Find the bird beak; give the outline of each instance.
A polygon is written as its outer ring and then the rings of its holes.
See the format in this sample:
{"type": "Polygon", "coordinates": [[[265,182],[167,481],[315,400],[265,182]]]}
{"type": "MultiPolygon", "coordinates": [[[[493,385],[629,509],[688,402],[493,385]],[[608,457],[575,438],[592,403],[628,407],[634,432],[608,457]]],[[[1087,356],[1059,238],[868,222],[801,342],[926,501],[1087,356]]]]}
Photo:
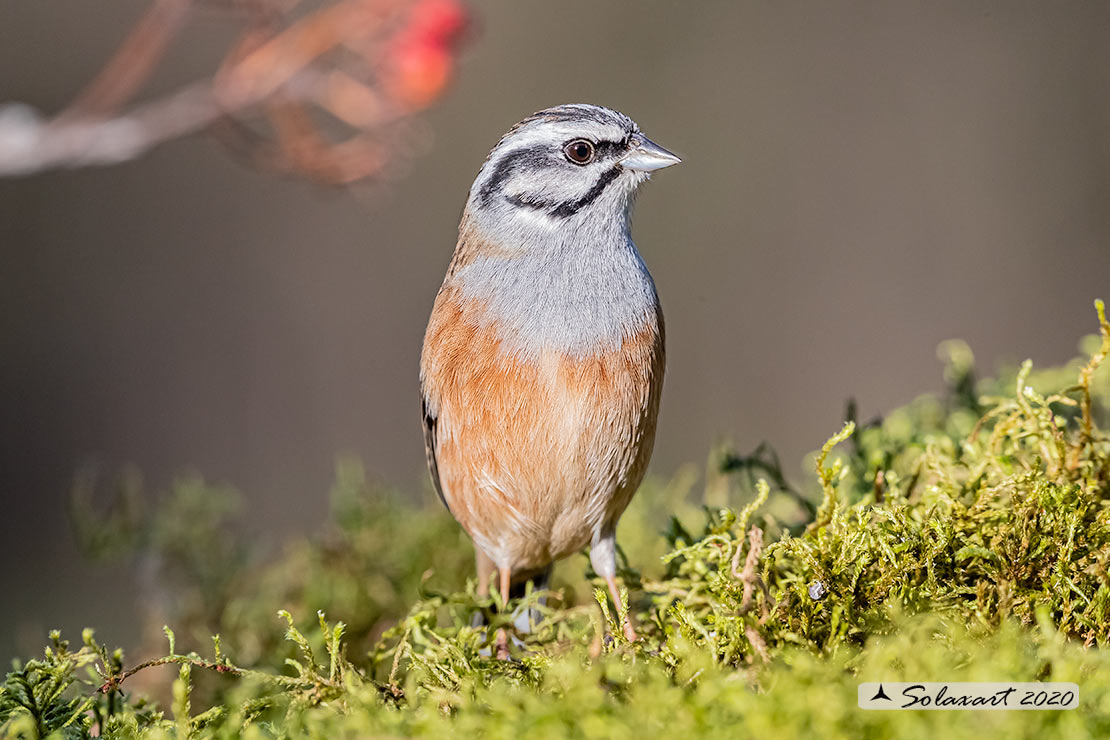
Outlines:
{"type": "Polygon", "coordinates": [[[621,166],[627,169],[635,171],[648,172],[671,166],[682,161],[678,156],[651,141],[645,137],[640,136],[632,139],[630,151],[618,161],[621,166]]]}

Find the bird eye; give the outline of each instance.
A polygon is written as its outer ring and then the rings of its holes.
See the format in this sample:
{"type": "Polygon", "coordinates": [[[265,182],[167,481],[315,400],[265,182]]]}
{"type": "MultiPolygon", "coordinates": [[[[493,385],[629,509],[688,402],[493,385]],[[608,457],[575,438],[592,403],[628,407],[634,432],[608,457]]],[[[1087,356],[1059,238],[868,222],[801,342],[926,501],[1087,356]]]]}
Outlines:
{"type": "Polygon", "coordinates": [[[580,165],[586,165],[594,159],[596,150],[593,143],[584,139],[579,139],[570,142],[563,149],[565,156],[573,163],[580,165]]]}

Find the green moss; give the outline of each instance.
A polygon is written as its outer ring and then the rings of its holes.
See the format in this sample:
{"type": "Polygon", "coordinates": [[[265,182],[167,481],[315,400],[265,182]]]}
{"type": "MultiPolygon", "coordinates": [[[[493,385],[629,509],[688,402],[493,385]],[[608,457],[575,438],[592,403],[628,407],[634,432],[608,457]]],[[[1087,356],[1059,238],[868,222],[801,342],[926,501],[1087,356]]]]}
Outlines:
{"type": "Polygon", "coordinates": [[[296,542],[268,564],[239,547],[225,493],[189,479],[177,487],[162,510],[143,514],[132,490],[110,514],[96,517],[83,498],[75,510],[87,546],[113,555],[158,553],[174,632],[163,657],[131,668],[87,633],[77,652],[55,635],[43,658],[16,665],[0,690],[0,737],[274,737],[481,736],[513,738],[686,736],[787,737],[969,737],[982,735],[1100,737],[1110,732],[1110,576],[1110,439],[1101,430],[1110,415],[1110,371],[1100,366],[1110,350],[1110,329],[1099,303],[1100,337],[1085,342],[1088,358],[1037,373],[1027,364],[976,382],[970,350],[959,342],[943,345],[949,393],[922,397],[882,419],[862,424],[854,417],[814,456],[814,478],[797,491],[767,447],[745,456],[724,448],[714,451],[701,496],[692,495],[698,476],[687,469],[668,482],[650,481],[622,522],[621,540],[639,571],[623,570],[643,639],[630,645],[583,557],[561,564],[547,607],[532,592],[523,599],[546,615],[510,663],[488,658],[488,630],[512,625],[465,580],[473,566],[468,543],[437,503],[418,508],[370,491],[358,466],[342,465],[333,499],[334,521],[320,538],[296,542]],[[877,680],[1055,680],[1080,684],[1081,708],[1071,712],[965,713],[862,712],[856,708],[856,683],[877,680]],[[167,662],[180,666],[163,711],[129,693],[134,674],[167,662]],[[207,656],[176,653],[178,642],[198,647],[219,634],[207,656]],[[470,626],[477,609],[488,614],[488,628],[470,626]],[[326,621],[323,608],[344,623],[326,621]]]}

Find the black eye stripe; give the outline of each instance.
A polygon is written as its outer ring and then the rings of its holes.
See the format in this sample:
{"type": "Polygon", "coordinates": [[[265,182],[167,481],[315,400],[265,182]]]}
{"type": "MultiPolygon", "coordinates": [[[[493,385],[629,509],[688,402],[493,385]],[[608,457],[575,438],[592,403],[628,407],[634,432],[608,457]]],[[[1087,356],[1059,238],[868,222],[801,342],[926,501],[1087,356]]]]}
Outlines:
{"type": "Polygon", "coordinates": [[[488,205],[494,194],[501,189],[504,182],[516,171],[530,166],[535,167],[545,166],[550,158],[550,145],[541,144],[512,151],[501,158],[479,192],[479,199],[483,205],[488,205]]]}
{"type": "Polygon", "coordinates": [[[618,153],[622,153],[627,147],[627,142],[601,141],[595,144],[598,159],[607,158],[613,156],[618,153]]]}
{"type": "MultiPolygon", "coordinates": [[[[561,148],[545,144],[539,144],[510,151],[498,161],[490,175],[483,184],[478,193],[479,202],[484,206],[488,206],[494,196],[501,188],[505,181],[517,171],[529,167],[548,167],[555,161],[565,162],[561,156],[561,148]]],[[[619,142],[606,140],[595,143],[595,161],[606,160],[623,153],[627,147],[627,139],[619,142]]],[[[577,139],[570,139],[566,144],[577,139]]]]}
{"type": "MultiPolygon", "coordinates": [[[[627,147],[627,140],[618,142],[606,140],[596,141],[589,140],[594,145],[595,151],[595,160],[611,157],[618,153],[622,153],[627,147]]],[[[565,147],[576,141],[580,141],[581,137],[577,137],[564,142],[565,147]]]]}

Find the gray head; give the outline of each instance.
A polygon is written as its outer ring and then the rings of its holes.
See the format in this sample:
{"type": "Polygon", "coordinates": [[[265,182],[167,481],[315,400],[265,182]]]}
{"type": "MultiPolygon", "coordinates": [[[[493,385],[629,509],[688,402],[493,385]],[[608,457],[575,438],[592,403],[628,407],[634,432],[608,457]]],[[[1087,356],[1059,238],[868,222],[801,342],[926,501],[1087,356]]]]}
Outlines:
{"type": "Polygon", "coordinates": [[[570,104],[550,108],[531,115],[512,128],[492,150],[471,189],[468,204],[469,216],[488,231],[504,236],[537,227],[544,229],[578,229],[594,221],[605,220],[627,224],[627,215],[637,186],[649,178],[651,171],[678,163],[681,159],[647,139],[633,121],[621,113],[596,105],[570,104]]]}

